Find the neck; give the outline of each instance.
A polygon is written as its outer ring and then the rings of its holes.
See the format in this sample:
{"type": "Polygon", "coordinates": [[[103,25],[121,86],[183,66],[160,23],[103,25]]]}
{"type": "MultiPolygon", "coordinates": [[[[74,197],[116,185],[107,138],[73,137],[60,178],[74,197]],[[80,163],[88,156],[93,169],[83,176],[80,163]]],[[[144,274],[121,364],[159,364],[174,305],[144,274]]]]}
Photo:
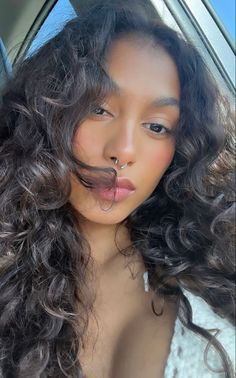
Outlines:
{"type": "MultiPolygon", "coordinates": [[[[119,251],[131,246],[131,240],[127,229],[124,224],[114,225],[110,225],[98,224],[86,221],[83,221],[81,225],[84,234],[91,248],[91,253],[95,266],[96,276],[102,288],[109,288],[112,284],[123,290],[123,286],[128,284],[132,287],[133,284],[137,289],[137,281],[139,281],[139,285],[142,291],[144,290],[143,285],[143,275],[145,268],[142,257],[136,250],[134,255],[126,256],[119,251]]],[[[129,255],[130,251],[127,251],[127,255],[129,255]]]]}
{"type": "Polygon", "coordinates": [[[120,256],[120,250],[128,247],[131,243],[128,231],[125,226],[120,224],[116,225],[107,225],[94,223],[86,220],[81,223],[82,231],[86,239],[89,243],[91,249],[91,253],[94,260],[96,264],[100,270],[104,270],[113,262],[120,256]]]}

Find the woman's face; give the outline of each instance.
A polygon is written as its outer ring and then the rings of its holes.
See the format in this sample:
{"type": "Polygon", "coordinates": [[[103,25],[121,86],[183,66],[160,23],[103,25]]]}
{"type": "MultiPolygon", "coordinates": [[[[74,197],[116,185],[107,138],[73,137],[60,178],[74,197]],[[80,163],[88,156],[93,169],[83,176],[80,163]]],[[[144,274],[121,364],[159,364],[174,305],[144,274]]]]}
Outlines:
{"type": "Polygon", "coordinates": [[[82,122],[76,131],[73,142],[73,150],[76,156],[81,160],[92,166],[111,167],[117,170],[117,177],[127,177],[136,188],[122,199],[118,197],[113,204],[109,199],[104,199],[102,195],[85,188],[72,174],[71,179],[72,189],[70,201],[86,221],[101,224],[116,224],[122,221],[149,197],[159,182],[172,160],[175,150],[175,132],[179,118],[180,85],[176,66],[171,57],[160,47],[154,47],[150,41],[133,37],[129,37],[114,42],[107,56],[107,72],[118,89],[105,98],[104,103],[82,122]],[[114,162],[114,157],[118,159],[120,165],[128,164],[121,170],[114,162]],[[102,209],[111,207],[107,212],[102,209]]]}

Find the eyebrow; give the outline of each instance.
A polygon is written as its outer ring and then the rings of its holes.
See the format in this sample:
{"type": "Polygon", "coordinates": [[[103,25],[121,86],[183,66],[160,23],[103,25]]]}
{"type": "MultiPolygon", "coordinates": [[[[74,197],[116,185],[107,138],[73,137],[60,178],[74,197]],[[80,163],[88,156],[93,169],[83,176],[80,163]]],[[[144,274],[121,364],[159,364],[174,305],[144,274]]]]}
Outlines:
{"type": "MultiPolygon", "coordinates": [[[[173,97],[161,97],[153,100],[150,105],[152,107],[160,107],[173,106],[179,108],[180,108],[180,104],[177,98],[173,97]]],[[[108,77],[109,83],[109,93],[112,94],[120,95],[122,91],[121,89],[115,81],[110,77],[108,77]]]]}
{"type": "Polygon", "coordinates": [[[180,106],[179,101],[174,97],[162,97],[154,100],[151,104],[151,106],[161,107],[170,106],[174,106],[179,108],[180,106]]]}

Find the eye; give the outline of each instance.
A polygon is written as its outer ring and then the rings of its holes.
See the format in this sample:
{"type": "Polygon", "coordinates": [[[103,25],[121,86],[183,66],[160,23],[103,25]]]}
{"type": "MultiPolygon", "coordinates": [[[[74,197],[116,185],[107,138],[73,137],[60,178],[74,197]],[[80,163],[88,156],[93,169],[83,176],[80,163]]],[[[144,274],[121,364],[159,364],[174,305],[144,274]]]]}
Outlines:
{"type": "Polygon", "coordinates": [[[145,123],[144,126],[149,130],[154,133],[159,135],[160,134],[170,134],[174,132],[170,129],[158,123],[145,123]]]}
{"type": "Polygon", "coordinates": [[[106,114],[110,115],[110,113],[108,111],[101,107],[96,107],[92,112],[93,114],[103,116],[101,115],[106,115],[106,114]]]}

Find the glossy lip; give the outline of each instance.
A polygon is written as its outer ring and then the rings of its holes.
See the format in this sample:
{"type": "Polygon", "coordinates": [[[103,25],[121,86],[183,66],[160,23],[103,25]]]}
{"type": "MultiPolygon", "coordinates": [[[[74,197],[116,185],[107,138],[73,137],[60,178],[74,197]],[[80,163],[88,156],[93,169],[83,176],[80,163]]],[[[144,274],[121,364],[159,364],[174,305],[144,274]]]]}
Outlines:
{"type": "Polygon", "coordinates": [[[123,200],[129,197],[135,190],[136,189],[134,185],[128,178],[124,177],[118,177],[117,180],[117,184],[115,188],[107,189],[106,188],[102,189],[96,189],[92,190],[99,198],[107,201],[111,201],[118,202],[123,200]]]}
{"type": "Polygon", "coordinates": [[[128,178],[124,177],[118,177],[117,180],[117,188],[123,188],[131,190],[135,190],[136,189],[134,185],[128,178]]]}

